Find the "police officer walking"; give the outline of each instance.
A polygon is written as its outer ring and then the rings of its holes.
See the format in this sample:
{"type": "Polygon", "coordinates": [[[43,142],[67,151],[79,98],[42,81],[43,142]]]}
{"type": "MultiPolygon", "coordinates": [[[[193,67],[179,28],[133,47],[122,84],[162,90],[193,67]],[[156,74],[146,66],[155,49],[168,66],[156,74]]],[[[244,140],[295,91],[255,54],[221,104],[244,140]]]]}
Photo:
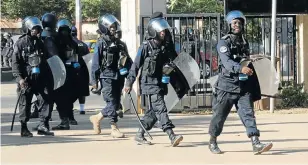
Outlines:
{"type": "Polygon", "coordinates": [[[249,46],[247,41],[243,36],[246,19],[242,12],[236,10],[231,12],[226,16],[226,20],[229,26],[229,33],[226,35],[218,42],[217,49],[220,59],[220,72],[217,81],[214,86],[215,89],[213,101],[213,115],[210,123],[209,130],[210,137],[209,148],[212,153],[217,154],[222,153],[217,144],[217,137],[221,134],[224,123],[233,105],[235,104],[239,116],[246,129],[247,135],[251,140],[254,154],[259,154],[267,151],[272,148],[272,143],[264,144],[259,141],[260,134],[256,124],[256,120],[254,115],[253,102],[260,99],[261,95],[260,91],[256,91],[256,85],[258,82],[254,80],[256,76],[253,70],[253,67],[249,67],[240,63],[246,59],[249,59],[249,46]]]}
{"type": "Polygon", "coordinates": [[[118,120],[118,115],[116,111],[120,108],[121,96],[122,90],[124,86],[125,76],[127,76],[130,65],[132,61],[128,53],[126,44],[119,39],[118,32],[121,31],[120,23],[117,18],[110,14],[105,14],[99,18],[98,23],[99,30],[104,34],[98,41],[96,45],[95,52],[93,57],[92,62],[91,84],[93,89],[97,89],[96,82],[98,81],[95,75],[99,73],[103,88],[102,92],[104,100],[107,104],[105,108],[103,108],[101,112],[96,115],[91,116],[90,119],[93,125],[93,128],[96,134],[101,134],[100,124],[101,120],[105,117],[109,117],[111,128],[111,136],[118,138],[126,137],[118,128],[117,124],[118,120]]]}
{"type": "Polygon", "coordinates": [[[66,19],[62,19],[57,22],[58,36],[58,45],[59,55],[66,67],[66,71],[67,75],[65,84],[57,92],[55,99],[61,120],[61,122],[58,126],[51,128],[54,130],[66,130],[71,128],[68,124],[77,125],[77,121],[74,119],[73,112],[73,104],[77,99],[78,97],[83,96],[89,96],[89,88],[88,86],[89,82],[84,80],[85,76],[89,77],[88,70],[86,75],[83,74],[82,70],[87,68],[85,63],[81,56],[80,50],[78,49],[78,45],[72,38],[71,31],[72,25],[70,21],[66,19]]]}
{"type": "MultiPolygon", "coordinates": [[[[41,38],[44,44],[44,54],[48,57],[46,58],[50,58],[54,56],[59,56],[59,53],[57,45],[57,34],[56,30],[57,18],[53,13],[45,13],[42,17],[41,19],[43,28],[43,30],[41,33],[41,38]]],[[[55,91],[51,91],[49,94],[49,95],[51,99],[49,103],[49,116],[51,120],[51,117],[55,101],[55,91]]],[[[35,116],[36,112],[33,112],[31,115],[35,116]]],[[[38,126],[36,127],[34,127],[33,130],[37,130],[38,126]]],[[[55,83],[50,85],[53,86],[55,86],[53,85],[59,82],[53,82],[55,83]]],[[[50,79],[52,79],[52,75],[49,76],[51,76],[50,79]]],[[[37,107],[36,110],[38,111],[37,107]]],[[[52,69],[52,68],[53,67],[49,68],[52,69]]],[[[36,104],[36,103],[37,102],[33,103],[36,104]]],[[[56,67],[58,66],[53,66],[56,67]]]]}
{"type": "MultiPolygon", "coordinates": [[[[125,87],[125,92],[130,92],[133,84],[135,82],[139,69],[142,68],[140,79],[141,94],[142,100],[146,100],[147,110],[142,120],[142,123],[146,130],[151,130],[156,122],[159,121],[161,126],[162,130],[168,134],[170,140],[173,147],[177,146],[184,138],[180,135],[175,135],[173,131],[174,126],[169,118],[168,113],[164,99],[164,97],[167,93],[167,82],[165,77],[163,71],[165,65],[170,63],[176,57],[174,53],[168,53],[171,52],[165,48],[173,49],[175,48],[168,45],[170,41],[167,42],[166,38],[171,39],[170,27],[168,23],[165,19],[161,17],[157,17],[150,20],[147,27],[148,35],[148,39],[140,46],[136,57],[131,69],[130,69],[129,73],[125,87]]],[[[135,141],[139,144],[151,144],[144,136],[144,130],[140,127],[135,137],[135,141]]]]}
{"type": "MultiPolygon", "coordinates": [[[[74,26],[73,25],[71,33],[74,41],[78,44],[78,47],[80,52],[82,56],[86,55],[90,53],[87,45],[83,42],[77,39],[77,28],[74,26]]],[[[80,114],[85,114],[85,108],[86,96],[80,96],[78,99],[80,106],[80,114]]],[[[84,79],[86,79],[86,80],[82,82],[89,82],[89,76],[86,75],[89,75],[88,70],[83,68],[82,71],[86,72],[84,74],[84,79]]],[[[87,85],[88,87],[88,84],[84,84],[87,85]]]]}
{"type": "Polygon", "coordinates": [[[21,124],[21,137],[31,137],[34,135],[27,129],[27,122],[29,121],[31,104],[33,94],[35,94],[37,98],[39,103],[40,115],[40,123],[38,127],[38,135],[49,135],[53,136],[55,134],[49,131],[49,103],[50,99],[48,95],[49,91],[48,86],[49,81],[48,76],[47,58],[45,54],[43,54],[43,44],[40,39],[37,38],[37,35],[42,29],[41,21],[36,17],[26,17],[22,22],[22,29],[24,33],[17,41],[14,48],[14,52],[12,58],[12,69],[13,75],[16,79],[17,83],[17,90],[20,95],[19,104],[19,110],[20,114],[19,117],[21,124]]]}
{"type": "Polygon", "coordinates": [[[11,38],[11,34],[10,34],[6,32],[5,34],[4,32],[3,38],[4,36],[4,41],[6,41],[2,44],[4,45],[2,49],[1,55],[4,57],[2,57],[3,59],[3,66],[6,67],[11,67],[11,60],[12,62],[11,58],[13,53],[13,47],[14,43],[12,39],[11,38]]]}

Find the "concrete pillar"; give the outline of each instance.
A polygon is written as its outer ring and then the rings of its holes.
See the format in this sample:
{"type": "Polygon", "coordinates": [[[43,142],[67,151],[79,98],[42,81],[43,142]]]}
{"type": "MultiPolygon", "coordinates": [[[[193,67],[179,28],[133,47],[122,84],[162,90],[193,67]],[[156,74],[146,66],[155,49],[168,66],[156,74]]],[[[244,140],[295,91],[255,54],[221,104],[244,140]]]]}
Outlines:
{"type": "Polygon", "coordinates": [[[271,25],[270,20],[269,18],[265,18],[263,19],[262,20],[262,36],[263,40],[264,52],[265,55],[270,55],[270,23],[271,25]],[[269,29],[266,29],[267,28],[269,29]]]}
{"type": "MultiPolygon", "coordinates": [[[[156,11],[160,11],[166,14],[166,0],[121,0],[121,20],[122,36],[122,40],[127,44],[128,50],[130,57],[134,60],[136,56],[137,51],[140,45],[140,36],[137,32],[140,24],[140,15],[150,15],[156,11]]],[[[137,79],[133,86],[133,89],[135,92],[131,92],[133,98],[136,106],[138,105],[136,99],[136,93],[139,95],[137,91],[138,87],[137,83],[138,85],[137,79]]],[[[132,105],[127,101],[129,100],[123,100],[123,104],[125,109],[131,109],[132,111],[132,107],[126,107],[132,105]]]]}
{"type": "Polygon", "coordinates": [[[77,38],[80,40],[82,40],[82,16],[81,11],[82,13],[81,9],[82,7],[81,0],[75,0],[75,9],[76,7],[75,11],[76,15],[75,14],[76,18],[76,23],[75,27],[77,28],[77,38]]]}
{"type": "Polygon", "coordinates": [[[308,16],[307,14],[305,15],[300,15],[296,16],[296,26],[298,30],[297,33],[297,67],[297,74],[298,72],[297,81],[299,83],[304,83],[305,85],[305,89],[308,90],[308,69],[307,71],[308,65],[308,37],[307,39],[308,33],[308,16]]]}

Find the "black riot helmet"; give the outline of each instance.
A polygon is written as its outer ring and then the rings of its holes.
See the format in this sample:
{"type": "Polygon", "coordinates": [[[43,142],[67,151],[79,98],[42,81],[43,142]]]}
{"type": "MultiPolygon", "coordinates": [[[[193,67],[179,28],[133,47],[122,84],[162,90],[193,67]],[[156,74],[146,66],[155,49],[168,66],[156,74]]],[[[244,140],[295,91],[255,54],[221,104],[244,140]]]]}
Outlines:
{"type": "Polygon", "coordinates": [[[57,23],[56,27],[58,32],[61,32],[59,31],[66,29],[64,30],[68,30],[69,34],[70,32],[71,34],[72,24],[69,20],[65,19],[60,19],[57,23]]]}
{"type": "Polygon", "coordinates": [[[171,30],[170,30],[171,28],[168,23],[165,19],[160,17],[161,18],[155,18],[150,20],[147,26],[147,30],[149,38],[153,38],[153,39],[158,37],[160,32],[165,31],[163,30],[168,30],[169,34],[171,30]]]}
{"type": "Polygon", "coordinates": [[[42,19],[41,17],[43,29],[50,30],[54,30],[56,29],[57,19],[56,15],[55,15],[51,13],[45,13],[42,17],[42,19]]]}
{"type": "Polygon", "coordinates": [[[103,34],[109,35],[112,33],[110,33],[112,25],[113,25],[116,31],[121,31],[121,24],[119,20],[114,16],[111,14],[106,14],[104,15],[100,17],[99,17],[98,21],[98,25],[99,29],[103,34]]]}
{"type": "Polygon", "coordinates": [[[36,28],[40,31],[42,31],[42,24],[40,20],[39,19],[39,18],[31,16],[29,16],[25,18],[22,22],[22,29],[23,33],[29,34],[31,31],[32,30],[35,28],[36,28]]]}

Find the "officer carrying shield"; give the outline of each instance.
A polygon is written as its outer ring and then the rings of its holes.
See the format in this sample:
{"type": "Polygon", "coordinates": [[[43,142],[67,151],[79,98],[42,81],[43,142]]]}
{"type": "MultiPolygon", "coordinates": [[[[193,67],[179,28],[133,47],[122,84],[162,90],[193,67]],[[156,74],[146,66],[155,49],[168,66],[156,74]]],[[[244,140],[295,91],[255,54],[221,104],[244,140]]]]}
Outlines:
{"type": "Polygon", "coordinates": [[[17,41],[14,47],[14,52],[12,58],[12,69],[14,77],[16,77],[17,85],[17,90],[20,95],[19,105],[21,128],[21,137],[31,137],[34,135],[27,129],[27,122],[29,121],[31,104],[33,94],[35,94],[37,98],[39,103],[40,113],[40,124],[38,127],[38,135],[49,135],[53,136],[55,134],[49,131],[49,100],[50,102],[48,84],[49,83],[48,76],[49,72],[48,71],[46,54],[43,53],[43,44],[40,39],[37,38],[37,35],[42,29],[41,21],[36,17],[26,17],[22,22],[22,29],[24,33],[17,41]]]}
{"type": "MultiPolygon", "coordinates": [[[[41,38],[44,44],[44,54],[50,59],[56,57],[54,56],[59,56],[59,53],[57,45],[57,38],[56,25],[58,20],[57,19],[56,15],[52,13],[45,13],[42,17],[41,19],[43,28],[43,30],[41,34],[41,38]]],[[[62,85],[64,84],[64,81],[66,77],[63,77],[66,75],[62,75],[56,74],[63,69],[65,72],[65,68],[60,68],[60,63],[64,64],[60,58],[58,60],[54,60],[51,64],[50,68],[52,73],[56,75],[50,75],[50,76],[50,80],[55,79],[52,81],[53,83],[50,88],[52,88],[52,86],[58,86],[55,88],[59,88],[62,85]],[[59,84],[58,80],[62,80],[63,82],[59,84]],[[52,77],[51,76],[55,76],[54,78],[52,77]]],[[[58,92],[56,92],[52,90],[49,95],[51,99],[49,103],[49,115],[51,119],[51,117],[55,101],[55,96],[54,94],[58,92]]],[[[37,130],[37,127],[33,127],[33,130],[37,130]]],[[[35,112],[30,115],[34,114],[33,115],[34,117],[35,113],[35,112]]],[[[33,103],[36,104],[36,103],[37,102],[33,103]]],[[[37,110],[38,112],[38,107],[37,110]]]]}
{"type": "MultiPolygon", "coordinates": [[[[151,130],[156,122],[159,121],[161,126],[162,130],[168,134],[170,140],[173,147],[177,146],[184,138],[180,135],[175,135],[173,131],[174,126],[169,118],[168,113],[164,99],[164,95],[168,94],[167,88],[169,81],[168,71],[172,66],[171,62],[176,57],[174,53],[168,53],[171,51],[166,48],[174,49],[167,44],[167,39],[171,39],[170,27],[168,23],[165,19],[161,17],[157,17],[150,20],[147,26],[148,35],[148,39],[140,46],[136,57],[127,77],[127,81],[125,87],[125,92],[130,92],[133,84],[135,82],[139,69],[142,68],[141,75],[140,74],[141,99],[145,101],[147,106],[146,108],[147,110],[142,120],[142,123],[146,130],[151,130]]],[[[139,144],[151,144],[144,136],[145,131],[140,127],[135,137],[135,141],[139,144]]]]}
{"type": "Polygon", "coordinates": [[[58,126],[51,128],[54,130],[67,130],[71,128],[68,124],[77,125],[77,121],[74,119],[73,110],[73,104],[81,93],[84,96],[88,94],[89,96],[89,92],[88,85],[86,91],[84,87],[80,87],[82,79],[80,72],[82,64],[82,59],[79,53],[78,44],[73,41],[71,34],[72,23],[66,19],[60,19],[57,23],[57,38],[58,45],[59,55],[65,65],[66,71],[66,77],[65,84],[57,90],[55,92],[55,97],[54,97],[61,120],[61,122],[58,126]]]}
{"type": "Polygon", "coordinates": [[[220,58],[220,72],[217,81],[214,86],[215,89],[213,101],[213,115],[210,123],[209,130],[210,137],[209,148],[212,153],[217,154],[222,153],[217,144],[217,137],[221,134],[224,123],[233,105],[235,104],[239,116],[246,129],[247,135],[251,140],[254,154],[259,154],[267,151],[272,148],[272,143],[264,144],[259,141],[260,134],[256,124],[256,120],[254,115],[253,102],[260,99],[261,95],[260,91],[257,91],[255,87],[258,82],[254,80],[256,77],[252,66],[243,65],[244,61],[249,59],[249,45],[247,41],[243,36],[246,19],[242,12],[235,10],[237,11],[232,11],[226,16],[226,20],[229,26],[229,30],[228,34],[222,37],[217,46],[217,50],[220,58]]]}
{"type": "Polygon", "coordinates": [[[92,64],[91,83],[93,89],[98,89],[96,85],[98,81],[95,75],[99,74],[99,79],[101,79],[102,84],[103,88],[102,91],[103,97],[107,105],[102,111],[97,114],[90,117],[90,121],[92,122],[94,130],[96,134],[101,134],[100,122],[104,117],[108,117],[110,121],[111,129],[111,136],[118,138],[121,138],[125,136],[118,128],[117,124],[118,120],[118,115],[116,111],[120,108],[121,96],[122,90],[124,86],[125,78],[127,75],[131,65],[132,61],[128,53],[126,44],[120,40],[120,34],[121,28],[120,23],[117,18],[110,14],[106,14],[100,17],[99,16],[98,25],[99,29],[103,35],[97,42],[94,55],[92,59],[92,64]]]}
{"type": "MultiPolygon", "coordinates": [[[[82,55],[82,56],[86,55],[90,53],[87,45],[83,42],[77,39],[77,28],[74,26],[73,25],[71,32],[73,39],[78,45],[79,50],[82,55]]],[[[80,106],[80,114],[85,114],[84,108],[85,106],[86,96],[80,96],[78,99],[80,106]]],[[[84,69],[82,70],[86,73],[84,73],[84,79],[88,79],[87,80],[82,82],[89,82],[89,76],[86,75],[89,75],[88,70],[89,69],[84,69]]]]}

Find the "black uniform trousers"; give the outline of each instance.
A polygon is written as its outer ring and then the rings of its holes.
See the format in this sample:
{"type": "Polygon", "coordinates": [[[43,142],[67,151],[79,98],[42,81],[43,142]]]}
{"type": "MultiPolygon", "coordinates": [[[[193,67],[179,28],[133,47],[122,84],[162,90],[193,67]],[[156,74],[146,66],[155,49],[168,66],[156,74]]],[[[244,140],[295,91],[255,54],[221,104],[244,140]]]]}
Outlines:
{"type": "Polygon", "coordinates": [[[49,107],[51,99],[48,92],[47,87],[45,87],[37,85],[33,85],[29,84],[29,86],[26,90],[21,88],[19,84],[17,84],[17,92],[18,96],[22,91],[19,102],[19,120],[24,123],[29,121],[29,120],[31,113],[31,102],[34,94],[36,95],[37,99],[37,107],[39,112],[39,117],[41,122],[49,121],[50,117],[49,112],[50,108],[49,107]]]}
{"type": "Polygon", "coordinates": [[[118,120],[118,116],[116,112],[120,107],[121,100],[121,96],[122,90],[124,86],[124,78],[121,78],[117,80],[107,78],[103,78],[101,81],[103,87],[101,93],[102,91],[103,98],[106,103],[105,109],[104,107],[101,112],[102,114],[110,119],[110,124],[116,123],[118,120]]]}
{"type": "Polygon", "coordinates": [[[231,110],[233,105],[235,105],[237,110],[237,112],[242,122],[246,129],[246,132],[248,137],[255,136],[260,136],[259,130],[257,129],[255,115],[254,116],[253,102],[250,93],[232,93],[217,89],[216,88],[216,92],[214,95],[212,104],[213,106],[213,114],[209,128],[209,133],[211,136],[216,137],[220,135],[223,129],[224,124],[231,110]]]}
{"type": "Polygon", "coordinates": [[[61,119],[70,117],[73,109],[73,105],[74,103],[78,98],[76,95],[78,88],[75,88],[76,84],[75,79],[76,81],[76,71],[70,66],[66,66],[67,74],[66,82],[65,82],[63,86],[54,91],[53,95],[53,99],[57,106],[57,109],[59,113],[59,115],[61,119]]]}
{"type": "Polygon", "coordinates": [[[157,121],[159,121],[161,128],[164,132],[168,129],[171,129],[176,127],[174,126],[169,118],[167,108],[164,99],[164,95],[162,94],[155,94],[151,95],[143,95],[143,96],[147,97],[142,99],[146,99],[147,105],[147,109],[144,116],[141,121],[146,130],[151,130],[157,121]]]}

